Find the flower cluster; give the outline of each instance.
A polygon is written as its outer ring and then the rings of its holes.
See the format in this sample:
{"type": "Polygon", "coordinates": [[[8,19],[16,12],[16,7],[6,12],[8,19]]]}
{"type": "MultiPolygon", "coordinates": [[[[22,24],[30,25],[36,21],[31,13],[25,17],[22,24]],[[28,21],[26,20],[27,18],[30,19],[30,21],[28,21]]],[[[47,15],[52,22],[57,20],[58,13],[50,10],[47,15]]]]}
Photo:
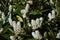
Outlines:
{"type": "Polygon", "coordinates": [[[42,35],[40,34],[38,30],[34,31],[36,32],[32,32],[32,36],[36,39],[40,39],[38,40],[42,39],[42,35]]]}
{"type": "Polygon", "coordinates": [[[22,9],[21,12],[23,14],[23,18],[26,18],[26,14],[29,10],[29,6],[30,8],[29,4],[26,4],[26,5],[25,9],[22,9]]]}
{"type": "MultiPolygon", "coordinates": [[[[43,20],[43,18],[41,17],[39,18],[38,18],[35,20],[32,19],[31,21],[31,25],[33,30],[38,29],[40,27],[41,27],[43,20]]],[[[30,26],[30,25],[29,24],[29,26],[30,26]]]]}
{"type": "Polygon", "coordinates": [[[54,17],[55,19],[55,11],[53,9],[51,14],[50,12],[48,15],[48,16],[49,19],[47,20],[51,21],[54,17]]]}
{"type": "Polygon", "coordinates": [[[21,25],[19,21],[16,23],[16,21],[12,21],[11,17],[10,19],[9,17],[9,22],[12,27],[13,27],[15,34],[16,35],[18,35],[22,30],[21,29],[21,25]]]}

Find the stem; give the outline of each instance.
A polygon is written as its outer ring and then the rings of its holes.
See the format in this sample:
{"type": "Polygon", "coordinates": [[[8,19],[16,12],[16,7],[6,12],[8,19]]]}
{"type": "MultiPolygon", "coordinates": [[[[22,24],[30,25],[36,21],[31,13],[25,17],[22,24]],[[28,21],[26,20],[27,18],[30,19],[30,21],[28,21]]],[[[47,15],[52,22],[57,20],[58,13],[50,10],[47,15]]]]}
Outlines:
{"type": "Polygon", "coordinates": [[[13,33],[15,32],[11,29],[9,27],[8,30],[12,32],[13,33]]]}

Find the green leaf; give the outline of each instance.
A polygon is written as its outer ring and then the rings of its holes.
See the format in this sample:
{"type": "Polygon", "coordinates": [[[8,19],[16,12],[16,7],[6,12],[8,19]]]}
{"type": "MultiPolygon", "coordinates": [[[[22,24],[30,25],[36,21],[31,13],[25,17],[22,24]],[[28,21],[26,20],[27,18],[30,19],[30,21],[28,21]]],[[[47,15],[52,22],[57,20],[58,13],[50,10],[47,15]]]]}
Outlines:
{"type": "Polygon", "coordinates": [[[2,36],[8,40],[10,39],[10,35],[8,34],[3,34],[2,36]]]}
{"type": "Polygon", "coordinates": [[[2,27],[3,21],[0,21],[0,27],[2,27]]]}
{"type": "Polygon", "coordinates": [[[2,30],[4,30],[3,33],[7,32],[9,27],[8,25],[3,27],[5,28],[2,30]]]}

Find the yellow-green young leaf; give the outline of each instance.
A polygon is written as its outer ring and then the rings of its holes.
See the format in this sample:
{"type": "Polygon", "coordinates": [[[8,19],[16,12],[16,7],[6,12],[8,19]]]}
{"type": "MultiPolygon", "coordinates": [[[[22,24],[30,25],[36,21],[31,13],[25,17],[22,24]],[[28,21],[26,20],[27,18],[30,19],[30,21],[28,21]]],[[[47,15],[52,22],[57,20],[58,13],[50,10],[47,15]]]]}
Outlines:
{"type": "Polygon", "coordinates": [[[21,22],[23,22],[23,20],[20,16],[16,15],[17,19],[21,22]]]}

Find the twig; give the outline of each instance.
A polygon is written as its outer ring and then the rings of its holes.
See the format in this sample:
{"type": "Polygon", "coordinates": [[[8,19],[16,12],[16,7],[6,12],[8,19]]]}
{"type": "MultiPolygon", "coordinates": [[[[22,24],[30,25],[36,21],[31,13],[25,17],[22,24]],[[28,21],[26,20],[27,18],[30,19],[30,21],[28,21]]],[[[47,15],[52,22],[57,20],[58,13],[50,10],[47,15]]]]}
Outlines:
{"type": "Polygon", "coordinates": [[[5,8],[7,8],[3,1],[1,0],[1,2],[5,8]]]}

